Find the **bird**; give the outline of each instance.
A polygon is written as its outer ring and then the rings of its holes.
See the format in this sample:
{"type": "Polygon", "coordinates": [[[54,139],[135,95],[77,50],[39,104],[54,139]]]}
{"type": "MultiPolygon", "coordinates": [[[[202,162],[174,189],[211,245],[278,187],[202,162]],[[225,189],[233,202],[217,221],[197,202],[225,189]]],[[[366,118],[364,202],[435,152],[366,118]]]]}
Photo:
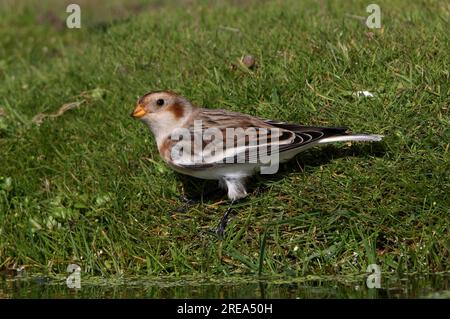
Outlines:
{"type": "Polygon", "coordinates": [[[376,142],[382,140],[383,136],[376,134],[354,134],[344,127],[332,127],[310,126],[263,118],[223,109],[200,108],[183,96],[171,91],[154,91],[145,94],[139,98],[131,116],[144,122],[154,135],[159,153],[165,162],[177,172],[202,179],[218,180],[218,186],[226,190],[229,199],[232,203],[247,196],[246,181],[250,176],[257,174],[273,174],[277,172],[279,164],[289,161],[298,154],[312,147],[336,142],[359,141],[376,142]]]}

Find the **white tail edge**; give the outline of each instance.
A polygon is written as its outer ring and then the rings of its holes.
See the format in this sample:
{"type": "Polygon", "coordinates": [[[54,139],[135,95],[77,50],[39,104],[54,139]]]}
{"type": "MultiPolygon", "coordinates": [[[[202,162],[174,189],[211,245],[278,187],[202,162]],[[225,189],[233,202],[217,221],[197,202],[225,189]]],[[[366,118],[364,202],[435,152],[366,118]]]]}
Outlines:
{"type": "Polygon", "coordinates": [[[382,135],[378,135],[374,134],[370,135],[366,134],[354,134],[356,135],[351,135],[337,136],[325,138],[318,141],[318,144],[329,143],[336,142],[357,141],[362,141],[360,142],[369,141],[380,141],[382,140],[384,136],[382,135]]]}

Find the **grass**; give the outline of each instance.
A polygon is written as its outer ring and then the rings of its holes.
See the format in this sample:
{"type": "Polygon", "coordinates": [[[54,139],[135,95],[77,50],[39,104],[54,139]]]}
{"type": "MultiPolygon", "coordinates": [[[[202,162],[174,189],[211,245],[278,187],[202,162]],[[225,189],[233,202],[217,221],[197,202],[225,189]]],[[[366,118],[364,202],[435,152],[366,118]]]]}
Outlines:
{"type": "Polygon", "coordinates": [[[129,6],[119,1],[92,4],[82,0],[82,29],[65,29],[65,3],[49,0],[43,4],[22,1],[13,6],[3,2],[0,21],[0,269],[25,267],[30,273],[64,273],[69,263],[79,263],[86,274],[107,276],[126,275],[178,276],[231,275],[347,275],[364,273],[368,264],[377,263],[384,273],[435,273],[449,270],[450,159],[448,2],[442,1],[377,1],[382,10],[382,29],[368,29],[357,16],[366,16],[366,1],[275,1],[232,3],[183,2],[183,7],[175,3],[139,2],[129,6]],[[385,134],[382,144],[342,144],[308,151],[286,165],[276,177],[257,177],[252,181],[254,194],[238,205],[223,241],[210,234],[228,205],[212,200],[197,204],[184,213],[167,214],[181,204],[176,195],[210,186],[202,181],[187,181],[165,166],[146,127],[128,117],[138,96],[156,89],[173,89],[198,104],[214,108],[225,108],[259,116],[313,125],[348,126],[355,132],[385,134]],[[244,54],[253,54],[259,66],[254,70],[230,67],[244,54]],[[374,98],[357,98],[351,93],[366,89],[376,94],[374,98]],[[46,117],[42,114],[56,114],[63,105],[73,108],[58,116],[46,117]]]}

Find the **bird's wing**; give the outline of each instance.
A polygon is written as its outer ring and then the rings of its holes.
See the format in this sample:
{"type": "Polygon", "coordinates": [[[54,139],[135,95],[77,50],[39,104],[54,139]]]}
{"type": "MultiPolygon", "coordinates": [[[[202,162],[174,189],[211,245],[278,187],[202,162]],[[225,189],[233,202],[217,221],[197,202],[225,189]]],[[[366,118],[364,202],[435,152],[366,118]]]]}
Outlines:
{"type": "Polygon", "coordinates": [[[323,139],[334,136],[341,136],[348,135],[348,128],[342,127],[329,127],[307,126],[302,125],[276,121],[270,120],[264,120],[264,122],[273,127],[277,127],[284,130],[287,130],[295,134],[295,140],[291,143],[287,145],[280,145],[279,152],[284,152],[289,150],[294,149],[305,147],[309,144],[318,142],[323,139]]]}
{"type": "Polygon", "coordinates": [[[346,128],[310,127],[263,119],[229,111],[213,109],[201,109],[195,116],[195,121],[202,121],[196,124],[193,120],[186,127],[189,132],[188,138],[184,137],[172,145],[178,147],[171,154],[171,160],[176,165],[194,169],[201,169],[219,165],[224,165],[232,163],[257,163],[261,156],[270,156],[275,152],[282,153],[294,149],[305,147],[309,144],[316,142],[323,138],[338,135],[345,135],[346,128]],[[179,156],[179,150],[183,150],[183,156],[179,156]]]}

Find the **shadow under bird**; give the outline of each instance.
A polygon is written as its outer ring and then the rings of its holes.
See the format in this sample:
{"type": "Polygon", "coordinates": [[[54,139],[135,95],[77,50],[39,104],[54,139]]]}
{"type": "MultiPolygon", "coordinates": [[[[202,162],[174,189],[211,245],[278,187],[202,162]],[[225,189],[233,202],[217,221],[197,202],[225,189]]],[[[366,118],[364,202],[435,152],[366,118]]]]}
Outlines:
{"type": "MultiPolygon", "coordinates": [[[[185,97],[169,91],[154,91],[146,94],[139,99],[131,116],[142,121],[149,127],[155,138],[159,152],[165,162],[177,172],[203,179],[218,180],[220,187],[226,190],[231,203],[247,195],[245,181],[249,176],[259,173],[275,173],[279,163],[286,162],[301,152],[314,146],[337,142],[356,141],[380,141],[384,136],[373,134],[354,134],[349,132],[347,128],[307,126],[272,120],[220,109],[208,109],[195,106],[185,97]],[[269,168],[275,168],[272,172],[269,168]]],[[[218,233],[223,235],[231,205],[219,222],[218,233]]]]}

